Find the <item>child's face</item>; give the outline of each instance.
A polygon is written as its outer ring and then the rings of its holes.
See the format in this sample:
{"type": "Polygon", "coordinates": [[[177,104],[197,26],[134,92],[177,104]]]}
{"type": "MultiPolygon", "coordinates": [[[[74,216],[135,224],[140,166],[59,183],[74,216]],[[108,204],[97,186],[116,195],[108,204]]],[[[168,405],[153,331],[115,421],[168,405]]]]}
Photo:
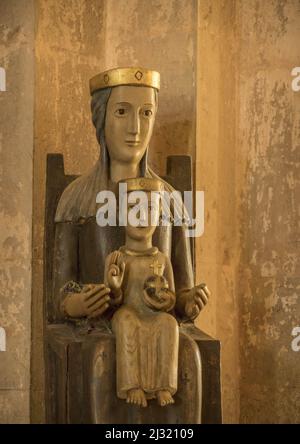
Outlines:
{"type": "Polygon", "coordinates": [[[133,239],[137,240],[151,238],[159,222],[160,210],[160,205],[158,193],[143,192],[142,198],[136,201],[136,196],[140,196],[140,194],[135,194],[129,193],[128,195],[127,210],[127,219],[126,234],[133,239]],[[132,195],[132,198],[129,196],[132,195]]]}

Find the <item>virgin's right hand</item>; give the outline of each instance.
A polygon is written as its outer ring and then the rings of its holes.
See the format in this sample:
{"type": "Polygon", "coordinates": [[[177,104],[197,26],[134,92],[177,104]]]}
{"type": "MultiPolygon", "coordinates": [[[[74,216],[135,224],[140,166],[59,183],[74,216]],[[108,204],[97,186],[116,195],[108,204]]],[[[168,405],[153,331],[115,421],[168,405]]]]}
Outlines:
{"type": "Polygon", "coordinates": [[[63,310],[68,316],[76,318],[81,317],[86,317],[93,318],[101,315],[108,309],[110,300],[110,289],[103,284],[89,284],[84,286],[82,292],[78,293],[69,293],[66,297],[63,302],[63,310]]]}

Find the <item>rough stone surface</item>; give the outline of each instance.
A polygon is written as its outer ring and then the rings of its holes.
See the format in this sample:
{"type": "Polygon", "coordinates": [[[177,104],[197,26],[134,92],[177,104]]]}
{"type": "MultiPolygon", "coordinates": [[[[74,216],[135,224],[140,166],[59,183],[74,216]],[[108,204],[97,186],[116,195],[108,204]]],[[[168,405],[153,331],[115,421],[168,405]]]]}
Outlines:
{"type": "Polygon", "coordinates": [[[196,54],[197,10],[197,0],[186,0],[182,2],[175,0],[132,0],[126,1],[106,0],[106,9],[105,62],[102,66],[106,69],[115,66],[126,66],[134,64],[158,70],[161,74],[161,89],[159,95],[159,106],[154,134],[151,143],[150,160],[156,172],[165,173],[165,160],[168,154],[189,154],[194,156],[195,150],[195,111],[196,103],[195,94],[196,54]]]}
{"type": "Polygon", "coordinates": [[[199,324],[210,333],[220,338],[222,344],[224,422],[297,423],[300,419],[300,366],[299,355],[291,349],[291,330],[299,324],[299,255],[297,217],[299,200],[300,94],[291,90],[291,69],[299,64],[300,12],[298,0],[261,2],[253,1],[205,1],[200,2],[198,119],[197,172],[198,188],[206,190],[206,221],[205,234],[198,243],[197,256],[198,269],[214,292],[210,307],[198,319],[199,324]]]}
{"type": "Polygon", "coordinates": [[[199,2],[199,9],[197,99],[197,141],[196,164],[196,187],[205,192],[205,224],[204,235],[196,241],[196,273],[198,282],[204,278],[212,293],[209,304],[197,319],[197,325],[206,332],[221,340],[223,415],[223,422],[239,422],[239,362],[238,339],[238,300],[235,277],[238,252],[238,231],[235,170],[236,166],[236,123],[235,119],[236,105],[236,85],[235,78],[237,68],[235,58],[236,45],[235,28],[235,3],[231,1],[204,0],[199,2]]]}
{"type": "Polygon", "coordinates": [[[0,423],[10,423],[29,422],[30,358],[31,278],[31,266],[32,246],[31,242],[32,222],[32,180],[34,65],[33,45],[34,37],[34,9],[32,0],[0,1],[0,65],[6,69],[6,92],[0,92],[0,326],[6,329],[7,344],[5,352],[0,352],[0,423]]]}
{"type": "Polygon", "coordinates": [[[35,3],[36,24],[35,47],[36,68],[35,73],[35,112],[34,132],[35,136],[34,157],[34,172],[33,207],[34,215],[33,238],[33,283],[32,306],[32,345],[31,368],[31,418],[33,422],[44,422],[44,373],[43,350],[43,242],[44,226],[45,170],[47,153],[63,153],[67,172],[77,174],[87,171],[97,159],[99,153],[94,129],[90,117],[90,105],[88,80],[99,68],[99,61],[103,57],[104,39],[104,12],[102,0],[89,1],[81,0],[64,1],[60,0],[39,0],[35,3]]]}
{"type": "Polygon", "coordinates": [[[300,297],[299,229],[298,220],[299,215],[300,119],[300,93],[292,90],[291,68],[299,66],[300,16],[300,3],[294,0],[269,2],[251,2],[246,5],[242,0],[239,5],[238,23],[241,31],[239,58],[239,108],[238,113],[239,129],[237,167],[243,184],[240,196],[240,262],[238,278],[238,294],[240,305],[240,358],[241,370],[240,393],[240,422],[300,423],[300,354],[291,349],[292,328],[300,325],[300,297]]]}

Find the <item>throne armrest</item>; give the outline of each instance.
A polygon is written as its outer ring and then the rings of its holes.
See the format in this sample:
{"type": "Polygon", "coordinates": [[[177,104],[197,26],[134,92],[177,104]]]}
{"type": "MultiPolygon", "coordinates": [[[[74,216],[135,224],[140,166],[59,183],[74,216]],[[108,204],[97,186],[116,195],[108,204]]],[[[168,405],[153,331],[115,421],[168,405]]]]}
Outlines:
{"type": "Polygon", "coordinates": [[[202,423],[207,424],[217,424],[222,423],[221,387],[221,363],[220,358],[221,346],[220,341],[208,335],[198,328],[192,323],[186,323],[181,325],[181,328],[184,332],[194,339],[198,346],[200,351],[202,366],[202,395],[203,399],[202,412],[202,423]]]}

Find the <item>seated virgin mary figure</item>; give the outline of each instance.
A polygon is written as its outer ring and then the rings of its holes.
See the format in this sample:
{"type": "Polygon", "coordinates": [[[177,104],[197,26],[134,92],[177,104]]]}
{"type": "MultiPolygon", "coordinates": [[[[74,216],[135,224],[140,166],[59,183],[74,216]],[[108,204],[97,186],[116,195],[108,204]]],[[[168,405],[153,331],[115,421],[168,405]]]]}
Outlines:
{"type": "MultiPolygon", "coordinates": [[[[55,242],[53,272],[53,287],[54,313],[52,321],[59,322],[72,319],[77,320],[105,319],[110,321],[116,311],[111,290],[104,277],[105,261],[108,255],[125,245],[126,237],[124,226],[98,226],[96,216],[99,206],[97,199],[98,192],[106,190],[116,192],[118,183],[123,180],[142,177],[160,180],[164,191],[170,192],[175,191],[167,182],[158,177],[148,165],[147,156],[158,105],[158,96],[160,76],[158,72],[140,68],[117,68],[99,74],[90,80],[92,120],[96,130],[96,136],[100,146],[100,157],[90,172],[79,177],[66,188],[59,201],[55,218],[55,242]],[[72,291],[75,284],[76,292],[72,291]]],[[[174,315],[179,322],[195,319],[208,301],[209,291],[204,284],[195,286],[190,248],[190,241],[185,232],[187,228],[184,224],[180,226],[158,226],[153,235],[153,245],[170,260],[174,274],[174,288],[176,292],[176,303],[174,307],[174,315]]]]}

